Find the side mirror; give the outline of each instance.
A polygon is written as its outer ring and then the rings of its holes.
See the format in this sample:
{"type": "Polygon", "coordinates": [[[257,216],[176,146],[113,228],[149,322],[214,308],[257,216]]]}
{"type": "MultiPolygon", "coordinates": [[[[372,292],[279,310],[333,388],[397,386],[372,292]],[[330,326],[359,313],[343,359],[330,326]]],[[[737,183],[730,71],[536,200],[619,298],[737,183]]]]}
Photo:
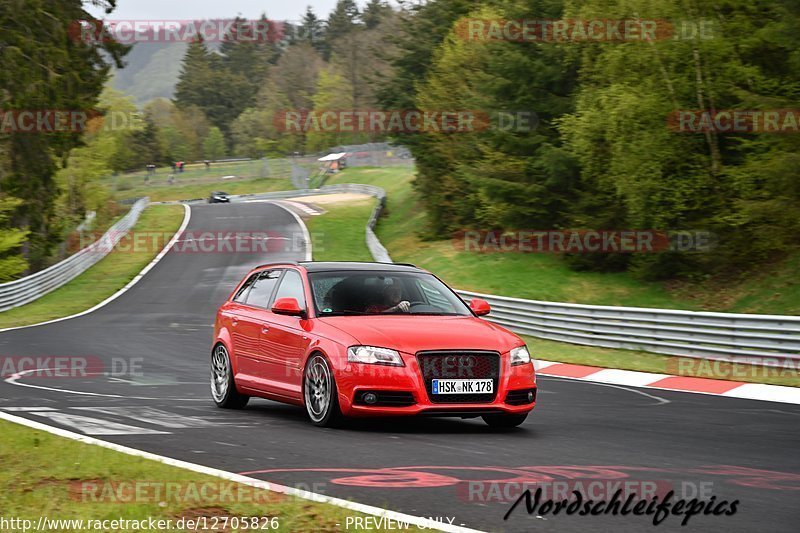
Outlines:
{"type": "Polygon", "coordinates": [[[295,316],[302,318],[306,318],[306,311],[300,308],[298,301],[294,298],[288,297],[280,298],[275,301],[271,309],[273,313],[282,315],[295,316]]]}
{"type": "Polygon", "coordinates": [[[489,303],[484,300],[480,299],[472,299],[470,302],[470,309],[478,316],[484,316],[490,314],[491,310],[489,303]]]}

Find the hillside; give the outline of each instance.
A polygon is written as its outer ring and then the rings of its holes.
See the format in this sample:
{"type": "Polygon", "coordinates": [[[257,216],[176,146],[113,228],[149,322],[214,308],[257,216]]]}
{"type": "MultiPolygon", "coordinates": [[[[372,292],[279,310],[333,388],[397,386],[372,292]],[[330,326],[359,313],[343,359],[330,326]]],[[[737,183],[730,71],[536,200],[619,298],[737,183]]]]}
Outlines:
{"type": "Polygon", "coordinates": [[[426,217],[419,198],[412,188],[413,170],[404,168],[350,168],[330,179],[327,183],[365,183],[383,187],[388,193],[387,209],[379,222],[377,234],[395,261],[413,263],[434,272],[450,284],[461,289],[522,298],[590,304],[749,313],[800,315],[800,284],[796,275],[800,267],[800,252],[794,251],[785,259],[765,265],[756,271],[746,273],[738,280],[712,278],[702,283],[643,281],[626,272],[608,273],[580,272],[569,269],[561,259],[552,254],[499,253],[477,253],[458,250],[452,240],[426,241],[421,235],[426,223],[426,217]]]}

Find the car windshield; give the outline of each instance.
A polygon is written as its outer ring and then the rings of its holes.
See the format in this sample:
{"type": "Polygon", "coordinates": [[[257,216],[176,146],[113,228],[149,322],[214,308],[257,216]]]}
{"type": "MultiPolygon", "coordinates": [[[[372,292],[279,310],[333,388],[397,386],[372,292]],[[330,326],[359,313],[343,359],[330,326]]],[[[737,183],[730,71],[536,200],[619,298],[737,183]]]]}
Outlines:
{"type": "Polygon", "coordinates": [[[444,315],[467,316],[471,315],[469,308],[445,285],[431,274],[412,272],[339,271],[310,273],[309,277],[317,314],[321,317],[331,316],[396,315],[444,315]]]}

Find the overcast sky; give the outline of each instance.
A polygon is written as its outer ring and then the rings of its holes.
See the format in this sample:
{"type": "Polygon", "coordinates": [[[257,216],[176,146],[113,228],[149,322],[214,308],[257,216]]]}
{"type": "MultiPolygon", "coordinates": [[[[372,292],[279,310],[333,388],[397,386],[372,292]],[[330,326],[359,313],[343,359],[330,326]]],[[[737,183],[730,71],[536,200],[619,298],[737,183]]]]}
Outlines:
{"type": "MultiPolygon", "coordinates": [[[[336,5],[337,0],[173,0],[117,0],[117,9],[110,15],[103,18],[118,20],[191,20],[223,18],[230,18],[239,15],[246,19],[256,19],[264,12],[269,19],[295,21],[301,18],[309,4],[320,18],[326,18],[336,5]]],[[[362,9],[367,0],[356,0],[362,9]]],[[[88,9],[97,16],[101,13],[97,10],[88,9]]]]}

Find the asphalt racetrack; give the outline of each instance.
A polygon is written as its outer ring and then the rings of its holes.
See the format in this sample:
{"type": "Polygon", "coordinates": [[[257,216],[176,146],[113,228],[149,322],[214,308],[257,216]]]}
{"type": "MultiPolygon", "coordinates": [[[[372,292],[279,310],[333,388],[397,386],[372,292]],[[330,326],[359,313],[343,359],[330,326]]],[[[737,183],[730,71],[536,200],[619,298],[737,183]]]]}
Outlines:
{"type": "MultiPolygon", "coordinates": [[[[13,356],[99,358],[107,371],[116,364],[119,376],[103,373],[86,378],[62,379],[27,376],[0,382],[0,409],[29,419],[158,454],[363,503],[488,531],[644,531],[654,528],[652,516],[587,516],[528,513],[521,503],[506,521],[503,517],[526,483],[557,491],[595,482],[599,497],[608,499],[619,484],[676,491],[676,497],[739,501],[735,516],[698,515],[681,528],[681,516],[668,516],[655,531],[797,531],[800,515],[800,411],[796,405],[623,387],[541,377],[538,407],[521,428],[503,432],[492,430],[479,419],[405,419],[359,420],[339,429],[319,429],[308,423],[304,409],[256,399],[243,411],[220,410],[212,402],[208,385],[212,327],[216,309],[250,268],[269,261],[305,258],[302,249],[264,254],[242,253],[168,253],[136,286],[106,306],[87,315],[47,325],[0,333],[0,355],[13,356]],[[127,376],[124,365],[137,367],[127,376]]],[[[287,235],[302,233],[294,216],[273,203],[235,203],[193,206],[188,231],[245,231],[268,230],[287,235]]]]}

